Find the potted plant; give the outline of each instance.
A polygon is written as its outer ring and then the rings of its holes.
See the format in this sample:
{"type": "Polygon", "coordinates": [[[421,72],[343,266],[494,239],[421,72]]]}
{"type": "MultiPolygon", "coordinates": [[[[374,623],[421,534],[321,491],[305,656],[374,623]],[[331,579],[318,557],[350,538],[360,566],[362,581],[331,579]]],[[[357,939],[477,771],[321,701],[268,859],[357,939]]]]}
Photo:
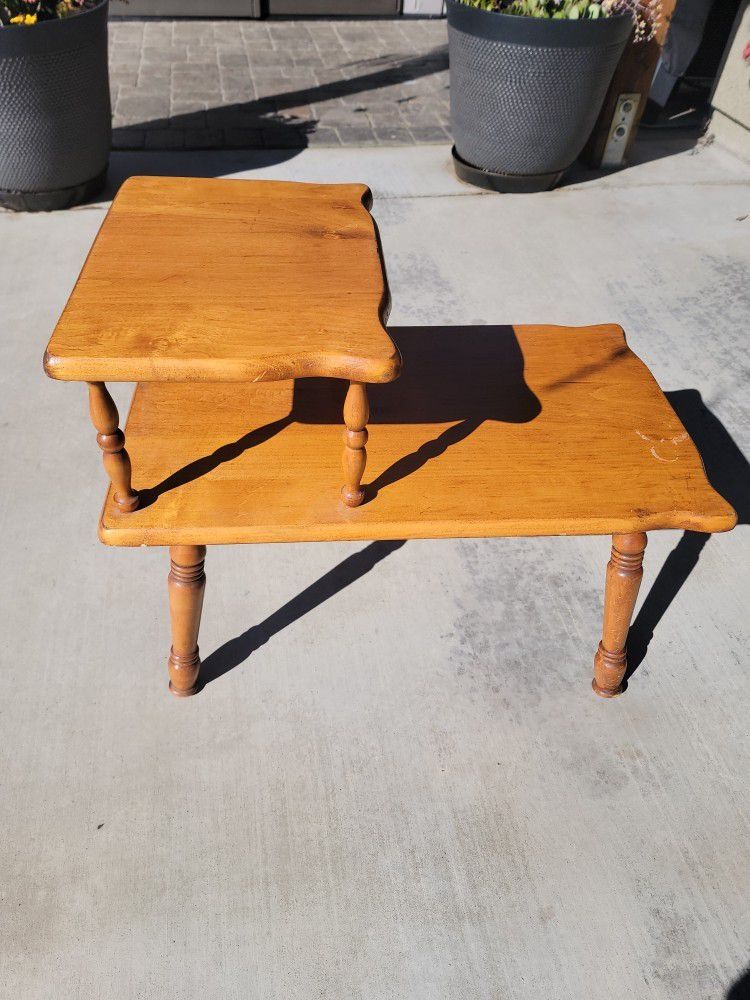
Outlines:
{"type": "Polygon", "coordinates": [[[597,117],[618,61],[633,30],[638,38],[648,38],[653,28],[655,0],[614,0],[447,0],[454,166],[460,178],[492,190],[526,192],[545,190],[554,186],[582,151],[597,117]]]}
{"type": "Polygon", "coordinates": [[[0,0],[0,206],[17,210],[51,210],[73,206],[98,191],[104,183],[111,140],[111,120],[107,52],[108,0],[0,0]]]}

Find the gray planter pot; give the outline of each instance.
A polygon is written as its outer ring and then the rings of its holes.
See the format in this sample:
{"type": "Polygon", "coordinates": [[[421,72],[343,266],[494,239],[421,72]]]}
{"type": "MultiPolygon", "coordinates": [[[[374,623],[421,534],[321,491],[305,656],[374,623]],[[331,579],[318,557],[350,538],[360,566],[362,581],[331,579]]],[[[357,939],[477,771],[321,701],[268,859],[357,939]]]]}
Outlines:
{"type": "Polygon", "coordinates": [[[104,183],[111,141],[111,118],[107,53],[107,0],[99,6],[67,18],[42,22],[32,26],[0,27],[0,205],[17,210],[50,210],[69,207],[94,194],[104,183]]]}
{"type": "Polygon", "coordinates": [[[592,130],[618,62],[633,27],[627,15],[591,20],[558,20],[531,18],[475,9],[454,0],[447,0],[450,70],[451,117],[456,170],[461,178],[497,190],[520,191],[544,190],[553,186],[580,154],[592,130]]]}

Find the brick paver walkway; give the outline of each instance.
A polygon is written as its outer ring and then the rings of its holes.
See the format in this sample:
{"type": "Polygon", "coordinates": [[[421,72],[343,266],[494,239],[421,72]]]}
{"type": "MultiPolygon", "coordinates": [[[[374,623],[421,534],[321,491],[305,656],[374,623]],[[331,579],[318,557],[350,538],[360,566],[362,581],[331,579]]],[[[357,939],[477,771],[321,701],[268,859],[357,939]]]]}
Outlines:
{"type": "Polygon", "coordinates": [[[383,145],[445,142],[448,138],[448,78],[445,22],[428,20],[272,22],[228,21],[113,20],[110,24],[110,55],[115,149],[134,149],[299,147],[314,143],[326,145],[383,145]]]}

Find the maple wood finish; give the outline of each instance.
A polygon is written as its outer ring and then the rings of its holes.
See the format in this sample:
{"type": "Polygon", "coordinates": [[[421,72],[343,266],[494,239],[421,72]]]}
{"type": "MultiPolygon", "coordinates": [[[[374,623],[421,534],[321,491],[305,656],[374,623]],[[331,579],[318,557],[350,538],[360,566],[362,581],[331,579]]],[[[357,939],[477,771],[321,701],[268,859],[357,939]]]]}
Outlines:
{"type": "Polygon", "coordinates": [[[98,528],[101,540],[113,546],[170,546],[169,600],[173,640],[168,662],[171,692],[183,698],[199,690],[198,636],[205,584],[205,545],[258,542],[587,534],[613,534],[612,556],[607,569],[603,634],[595,660],[594,691],[608,698],[620,691],[626,666],[626,639],[640,580],[647,531],[666,527],[719,532],[733,527],[737,515],[708,483],[697,451],[645,365],[629,350],[620,327],[489,326],[397,329],[393,334],[408,364],[400,380],[401,356],[385,328],[390,299],[366,186],[150,177],[129,179],[119,190],[44,355],[50,377],[89,382],[91,416],[111,482],[98,528]],[[124,434],[105,380],[138,382],[124,434]],[[339,464],[342,411],[344,486],[336,491],[339,464]]]}
{"type": "Polygon", "coordinates": [[[642,566],[647,537],[645,533],[636,532],[629,534],[615,534],[606,573],[603,636],[594,659],[594,676],[592,687],[597,694],[603,697],[613,697],[621,692],[623,678],[626,671],[626,642],[631,620],[643,574],[642,566]]]}
{"type": "Polygon", "coordinates": [[[169,688],[176,697],[187,697],[197,692],[200,667],[198,638],[205,586],[204,564],[206,552],[206,546],[177,545],[170,548],[171,569],[168,578],[169,601],[172,633],[172,644],[168,660],[169,688]]]}
{"type": "Polygon", "coordinates": [[[401,379],[371,391],[365,503],[353,509],[343,504],[333,484],[341,457],[339,432],[345,384],[313,379],[273,383],[196,385],[143,383],[138,385],[125,429],[142,506],[127,517],[119,516],[110,491],[100,523],[100,539],[111,545],[220,544],[254,542],[627,533],[667,528],[722,532],[735,525],[735,512],[708,484],[698,452],[645,365],[629,350],[619,326],[403,328],[392,330],[406,361],[401,379]]]}
{"type": "Polygon", "coordinates": [[[368,439],[367,423],[369,418],[369,404],[365,386],[360,383],[352,382],[348,389],[344,405],[344,415],[345,429],[343,433],[344,447],[343,459],[344,483],[341,493],[344,503],[349,507],[359,506],[365,498],[365,493],[361,486],[362,478],[365,470],[367,458],[366,446],[368,439]]]}
{"type": "Polygon", "coordinates": [[[400,358],[384,327],[390,303],[374,222],[366,207],[372,202],[368,187],[360,184],[338,185],[195,178],[132,177],[123,184],[113,202],[50,341],[44,368],[53,379],[96,381],[269,381],[307,376],[326,376],[374,383],[393,380],[400,371],[400,358]]]}
{"type": "Polygon", "coordinates": [[[97,441],[103,453],[103,463],[112,483],[112,498],[116,508],[122,512],[132,512],[138,505],[138,497],[131,485],[131,463],[128,453],[125,449],[125,436],[119,427],[119,415],[115,404],[103,382],[91,382],[89,386],[89,407],[91,419],[98,432],[97,441]]]}

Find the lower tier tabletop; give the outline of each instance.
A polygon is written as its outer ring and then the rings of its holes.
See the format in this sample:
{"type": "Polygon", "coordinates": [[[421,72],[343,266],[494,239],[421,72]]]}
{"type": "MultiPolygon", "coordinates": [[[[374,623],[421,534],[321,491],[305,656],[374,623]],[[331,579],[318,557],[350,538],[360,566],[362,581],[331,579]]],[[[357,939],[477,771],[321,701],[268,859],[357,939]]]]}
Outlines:
{"type": "Polygon", "coordinates": [[[614,533],[670,528],[720,532],[735,525],[735,512],[709,485],[696,449],[645,365],[629,350],[620,327],[477,326],[440,328],[400,328],[390,331],[404,358],[403,376],[394,383],[369,387],[371,408],[364,504],[352,510],[340,500],[344,383],[333,379],[303,379],[272,383],[139,383],[124,432],[141,506],[133,513],[120,513],[108,492],[100,524],[100,538],[109,545],[229,544],[257,542],[614,533]]]}

